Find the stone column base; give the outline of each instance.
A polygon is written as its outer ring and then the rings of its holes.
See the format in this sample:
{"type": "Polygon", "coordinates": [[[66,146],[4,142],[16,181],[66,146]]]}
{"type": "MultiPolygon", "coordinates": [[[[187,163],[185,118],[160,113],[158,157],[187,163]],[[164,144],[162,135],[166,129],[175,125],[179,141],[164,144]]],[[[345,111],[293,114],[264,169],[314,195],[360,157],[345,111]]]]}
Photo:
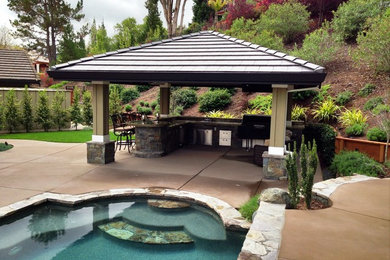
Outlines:
{"type": "Polygon", "coordinates": [[[115,161],[115,143],[114,141],[106,142],[97,142],[89,141],[91,142],[87,142],[87,161],[88,163],[97,164],[107,164],[115,161]]]}
{"type": "Polygon", "coordinates": [[[267,179],[281,180],[285,180],[287,177],[287,173],[285,163],[285,156],[271,155],[268,154],[268,152],[264,152],[262,156],[263,158],[263,169],[264,177],[267,179]]]}

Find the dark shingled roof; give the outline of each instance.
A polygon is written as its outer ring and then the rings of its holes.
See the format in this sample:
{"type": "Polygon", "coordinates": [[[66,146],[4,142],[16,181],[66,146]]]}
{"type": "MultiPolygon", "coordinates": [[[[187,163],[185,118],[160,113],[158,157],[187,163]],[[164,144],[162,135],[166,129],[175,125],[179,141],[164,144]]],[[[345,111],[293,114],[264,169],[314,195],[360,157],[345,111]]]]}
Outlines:
{"type": "Polygon", "coordinates": [[[37,75],[27,54],[24,50],[16,50],[0,49],[0,87],[11,86],[21,86],[33,84],[38,84],[39,82],[37,75]]]}
{"type": "Polygon", "coordinates": [[[49,70],[49,75],[57,79],[80,81],[108,81],[112,83],[145,84],[156,84],[168,82],[174,85],[179,85],[241,87],[256,91],[272,84],[293,84],[297,86],[310,87],[320,85],[326,77],[325,68],[292,56],[216,32],[210,30],[191,34],[120,50],[78,60],[54,66],[49,70]]]}

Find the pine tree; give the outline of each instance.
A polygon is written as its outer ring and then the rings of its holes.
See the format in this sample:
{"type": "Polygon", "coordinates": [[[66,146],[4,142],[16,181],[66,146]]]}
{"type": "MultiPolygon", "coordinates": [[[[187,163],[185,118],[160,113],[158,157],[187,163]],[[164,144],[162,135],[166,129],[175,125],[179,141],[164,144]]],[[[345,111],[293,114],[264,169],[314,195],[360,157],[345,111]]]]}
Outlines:
{"type": "Polygon", "coordinates": [[[23,95],[21,103],[21,122],[23,125],[26,131],[27,132],[29,132],[32,128],[33,122],[33,118],[32,99],[30,94],[29,93],[28,88],[26,85],[25,88],[23,92],[23,95]]]}
{"type": "Polygon", "coordinates": [[[93,115],[91,99],[91,94],[89,91],[85,91],[83,94],[83,109],[82,113],[84,125],[91,126],[93,122],[93,115]]]}
{"type": "Polygon", "coordinates": [[[54,96],[52,104],[53,121],[54,125],[58,128],[59,132],[63,126],[64,128],[69,119],[68,114],[63,104],[65,100],[65,92],[63,91],[58,91],[58,89],[54,96]]]}
{"type": "Polygon", "coordinates": [[[207,3],[209,1],[205,0],[194,0],[193,10],[193,17],[192,22],[194,23],[203,24],[207,22],[210,18],[213,13],[213,9],[211,9],[207,3]]]}
{"type": "Polygon", "coordinates": [[[58,60],[60,63],[64,63],[73,60],[79,59],[86,56],[85,43],[83,38],[82,38],[80,32],[78,36],[74,33],[73,26],[70,24],[65,27],[64,32],[62,38],[59,42],[58,51],[58,60]]]}
{"type": "Polygon", "coordinates": [[[39,94],[38,104],[36,112],[36,122],[47,132],[51,126],[52,125],[50,108],[49,107],[48,95],[47,95],[46,91],[41,91],[39,94]]]}
{"type": "Polygon", "coordinates": [[[17,14],[17,18],[11,22],[16,30],[16,35],[22,38],[25,45],[28,49],[37,51],[41,53],[47,53],[50,64],[54,64],[57,59],[57,47],[58,37],[62,34],[65,27],[73,20],[79,21],[85,16],[81,12],[83,5],[83,1],[78,1],[74,8],[66,1],[61,1],[57,0],[51,1],[36,1],[14,0],[8,0],[8,5],[9,9],[17,14]]]}
{"type": "Polygon", "coordinates": [[[148,15],[144,18],[143,30],[140,41],[143,42],[147,41],[147,42],[164,38],[166,36],[166,32],[164,28],[163,27],[162,21],[160,18],[160,14],[158,10],[158,0],[146,0],[145,5],[148,11],[148,15]]]}
{"type": "Polygon", "coordinates": [[[4,108],[4,119],[6,128],[12,133],[16,128],[18,126],[19,118],[19,114],[18,107],[16,99],[15,91],[11,88],[6,95],[6,98],[4,108]]]}
{"type": "Polygon", "coordinates": [[[107,52],[111,50],[111,39],[108,37],[106,29],[104,23],[102,23],[99,27],[96,32],[96,40],[94,41],[91,40],[90,50],[89,51],[91,55],[101,54],[107,52]]]}
{"type": "Polygon", "coordinates": [[[80,103],[79,105],[80,99],[80,90],[76,87],[75,86],[73,93],[73,97],[72,104],[70,108],[70,118],[74,125],[77,131],[77,126],[83,122],[83,120],[81,112],[80,103]]]}

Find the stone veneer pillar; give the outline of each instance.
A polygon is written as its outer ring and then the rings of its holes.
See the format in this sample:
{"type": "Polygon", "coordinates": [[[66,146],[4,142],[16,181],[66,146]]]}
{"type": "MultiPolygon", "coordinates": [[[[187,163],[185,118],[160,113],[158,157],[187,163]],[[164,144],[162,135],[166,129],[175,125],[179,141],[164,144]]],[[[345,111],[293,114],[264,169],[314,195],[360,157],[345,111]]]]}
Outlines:
{"type": "Polygon", "coordinates": [[[284,154],[285,152],[285,139],[286,129],[287,109],[288,93],[288,89],[294,87],[290,85],[281,85],[275,84],[271,86],[273,89],[272,96],[272,105],[271,128],[270,139],[268,151],[263,153],[263,171],[265,178],[272,179],[282,179],[286,177],[286,171],[284,162],[285,158],[284,154]]]}
{"type": "Polygon", "coordinates": [[[165,83],[160,85],[160,116],[165,117],[166,117],[169,115],[170,97],[170,88],[171,84],[169,83],[165,83]]]}
{"type": "Polygon", "coordinates": [[[110,141],[109,130],[109,82],[92,82],[92,95],[93,117],[93,130],[92,141],[87,142],[87,163],[106,164],[115,161],[115,142],[110,141]]]}

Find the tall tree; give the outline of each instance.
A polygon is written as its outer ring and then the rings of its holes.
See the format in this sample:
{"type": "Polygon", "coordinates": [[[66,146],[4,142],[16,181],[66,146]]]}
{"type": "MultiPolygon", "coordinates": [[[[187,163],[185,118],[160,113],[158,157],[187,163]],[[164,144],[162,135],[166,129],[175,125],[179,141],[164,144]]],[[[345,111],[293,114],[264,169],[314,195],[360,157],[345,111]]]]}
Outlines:
{"type": "Polygon", "coordinates": [[[12,46],[12,37],[9,29],[5,26],[0,26],[0,48],[8,48],[12,46]]]}
{"type": "Polygon", "coordinates": [[[149,39],[154,38],[154,35],[158,34],[158,38],[162,39],[165,33],[162,22],[160,18],[160,14],[158,10],[158,0],[146,0],[145,5],[148,11],[148,15],[145,17],[144,21],[142,37],[142,42],[148,41],[149,39]]]}
{"type": "Polygon", "coordinates": [[[93,114],[91,98],[91,94],[89,91],[85,91],[83,94],[83,104],[82,111],[83,123],[88,126],[91,126],[93,123],[93,114]]]}
{"type": "Polygon", "coordinates": [[[35,119],[38,124],[47,132],[51,126],[52,124],[51,118],[52,120],[49,104],[48,96],[46,91],[41,91],[39,92],[38,105],[36,111],[36,117],[35,119]]]}
{"type": "Polygon", "coordinates": [[[65,28],[70,22],[72,20],[80,21],[85,16],[81,12],[83,5],[83,0],[78,1],[74,9],[71,5],[63,0],[32,0],[28,1],[24,0],[8,0],[8,7],[17,14],[17,19],[13,20],[12,23],[16,29],[16,35],[24,39],[25,45],[28,49],[32,49],[37,50],[44,54],[47,54],[49,59],[50,64],[54,64],[57,59],[57,37],[63,33],[65,28]]]}
{"type": "Polygon", "coordinates": [[[96,40],[94,41],[91,40],[90,48],[89,51],[91,55],[99,54],[107,52],[111,50],[111,40],[109,36],[108,38],[107,32],[103,21],[102,23],[99,27],[96,32],[96,40]]]}
{"type": "Polygon", "coordinates": [[[79,124],[83,123],[83,119],[79,102],[80,102],[80,91],[78,87],[75,87],[73,93],[73,97],[72,104],[70,108],[70,118],[74,125],[77,131],[78,124],[79,124]]]}
{"type": "Polygon", "coordinates": [[[125,48],[136,45],[140,43],[141,43],[141,34],[143,33],[140,25],[137,25],[136,19],[132,18],[126,18],[126,19],[122,21],[122,22],[115,25],[115,29],[117,33],[114,37],[114,44],[116,48],[125,48]]]}
{"type": "Polygon", "coordinates": [[[65,97],[65,93],[66,92],[57,90],[54,96],[52,103],[53,122],[54,124],[58,129],[60,131],[62,127],[65,127],[67,122],[69,122],[69,119],[67,111],[64,106],[65,97]]]}
{"type": "Polygon", "coordinates": [[[168,37],[171,37],[176,36],[177,32],[177,26],[178,20],[180,13],[182,13],[180,25],[180,28],[184,27],[183,26],[183,21],[185,9],[185,5],[187,0],[175,0],[160,0],[163,9],[164,15],[167,25],[168,33],[168,37]]]}
{"type": "Polygon", "coordinates": [[[84,32],[80,33],[76,36],[74,32],[73,27],[70,23],[65,27],[64,32],[62,38],[59,42],[58,51],[58,61],[61,63],[67,62],[71,60],[75,60],[86,56],[86,52],[84,40],[82,36],[80,35],[83,34],[84,36],[84,32]]]}
{"type": "Polygon", "coordinates": [[[15,130],[18,125],[19,119],[19,115],[18,104],[17,104],[15,91],[13,89],[9,90],[7,94],[6,93],[4,108],[4,121],[6,128],[12,133],[14,129],[15,130]]]}
{"type": "Polygon", "coordinates": [[[202,24],[208,21],[213,12],[213,10],[211,9],[207,3],[209,1],[205,0],[194,0],[193,10],[193,17],[192,22],[199,23],[197,24],[202,24]]]}

